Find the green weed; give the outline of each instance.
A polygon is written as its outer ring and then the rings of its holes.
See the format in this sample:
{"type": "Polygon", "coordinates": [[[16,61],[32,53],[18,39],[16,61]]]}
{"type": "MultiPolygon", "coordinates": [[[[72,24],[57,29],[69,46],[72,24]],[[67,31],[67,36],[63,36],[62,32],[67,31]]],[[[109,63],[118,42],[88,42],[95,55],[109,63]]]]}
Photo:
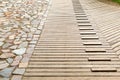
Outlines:
{"type": "Polygon", "coordinates": [[[120,0],[112,0],[112,1],[120,3],[120,0]]]}

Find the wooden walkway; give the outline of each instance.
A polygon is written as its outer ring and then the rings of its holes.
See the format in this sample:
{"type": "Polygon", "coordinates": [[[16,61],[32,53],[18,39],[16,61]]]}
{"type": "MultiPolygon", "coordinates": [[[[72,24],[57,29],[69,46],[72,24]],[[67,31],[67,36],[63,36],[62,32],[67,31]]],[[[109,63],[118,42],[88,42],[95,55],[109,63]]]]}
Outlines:
{"type": "Polygon", "coordinates": [[[45,25],[40,38],[33,54],[30,60],[29,65],[24,75],[23,80],[120,80],[120,62],[118,54],[117,54],[113,48],[100,31],[98,27],[93,25],[89,19],[88,20],[89,15],[85,13],[83,8],[80,3],[79,0],[53,0],[52,3],[53,1],[50,11],[49,9],[49,14],[45,25]]]}

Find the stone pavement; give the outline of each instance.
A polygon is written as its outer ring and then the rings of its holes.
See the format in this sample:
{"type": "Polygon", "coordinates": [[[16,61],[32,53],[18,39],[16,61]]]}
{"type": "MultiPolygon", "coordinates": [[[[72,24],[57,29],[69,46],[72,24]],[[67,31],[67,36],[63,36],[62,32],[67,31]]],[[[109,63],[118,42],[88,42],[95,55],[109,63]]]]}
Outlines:
{"type": "MultiPolygon", "coordinates": [[[[23,80],[75,80],[119,80],[120,78],[120,61],[118,52],[116,50],[116,46],[118,50],[119,48],[119,43],[112,45],[111,44],[108,40],[107,35],[111,36],[114,32],[108,33],[106,31],[106,35],[101,33],[101,29],[105,30],[107,31],[108,26],[98,27],[95,23],[95,17],[98,17],[95,13],[103,12],[103,15],[105,15],[104,12],[108,13],[106,12],[108,11],[104,11],[104,7],[107,9],[111,11],[110,8],[106,8],[105,6],[101,5],[102,4],[106,5],[108,7],[112,5],[108,4],[107,4],[103,2],[99,2],[98,0],[79,0],[52,0],[52,4],[44,27],[42,31],[42,33],[35,48],[33,55],[31,56],[29,64],[27,68],[23,77],[23,80]],[[94,13],[94,7],[101,7],[100,8],[102,11],[99,11],[99,8],[98,8],[97,8],[94,13]]],[[[114,42],[117,36],[118,39],[118,37],[115,33],[111,38],[114,42]]],[[[113,6],[117,6],[115,5],[111,6],[115,9],[117,8],[113,6]]],[[[105,20],[104,17],[99,18],[105,20]]],[[[111,26],[108,31],[109,32],[111,27],[114,28],[114,27],[111,26]]],[[[115,28],[116,32],[119,32],[118,28],[117,31],[115,28]]],[[[111,21],[107,20],[106,23],[111,21]]]]}
{"type": "Polygon", "coordinates": [[[39,38],[39,36],[41,33],[42,28],[44,23],[44,21],[46,17],[46,12],[48,7],[49,1],[45,0],[0,0],[0,80],[21,80],[23,75],[28,64],[29,59],[31,56],[34,50],[34,48],[39,38]]]}

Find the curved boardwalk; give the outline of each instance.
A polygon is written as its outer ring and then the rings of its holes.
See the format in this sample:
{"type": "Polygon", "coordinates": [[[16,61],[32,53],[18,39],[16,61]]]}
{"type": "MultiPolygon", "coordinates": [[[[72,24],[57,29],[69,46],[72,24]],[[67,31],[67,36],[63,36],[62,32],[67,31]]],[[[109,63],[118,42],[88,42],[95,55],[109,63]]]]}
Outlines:
{"type": "Polygon", "coordinates": [[[88,16],[89,15],[90,15],[89,18],[94,24],[95,22],[94,26],[95,24],[99,29],[100,33],[104,36],[106,40],[116,52],[118,55],[120,52],[120,35],[119,37],[120,33],[120,25],[119,27],[120,23],[120,14],[119,16],[120,10],[120,6],[117,4],[110,3],[109,1],[105,0],[88,0],[90,1],[86,0],[80,0],[81,4],[83,5],[85,6],[83,6],[88,16]]]}
{"type": "MultiPolygon", "coordinates": [[[[94,12],[90,11],[92,12],[88,11],[93,9],[89,6],[92,6],[91,2],[94,1],[97,3],[95,5],[93,2],[93,7],[96,5],[102,4],[102,2],[99,3],[99,2],[95,0],[79,0],[53,0],[52,3],[53,1],[50,11],[49,9],[49,14],[45,25],[40,38],[38,42],[34,52],[30,60],[29,65],[24,75],[23,80],[74,80],[119,80],[120,78],[120,63],[119,56],[113,46],[108,40],[107,35],[108,34],[103,32],[105,31],[101,31],[102,29],[107,30],[106,26],[102,27],[98,26],[94,24],[95,22],[93,15],[94,12]]],[[[96,9],[96,14],[98,9],[96,9]]]]}

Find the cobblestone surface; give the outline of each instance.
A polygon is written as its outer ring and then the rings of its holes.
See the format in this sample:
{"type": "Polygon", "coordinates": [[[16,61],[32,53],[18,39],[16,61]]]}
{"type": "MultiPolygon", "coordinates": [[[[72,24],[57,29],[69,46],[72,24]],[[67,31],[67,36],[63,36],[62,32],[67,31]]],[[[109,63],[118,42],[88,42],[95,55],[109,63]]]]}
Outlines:
{"type": "Polygon", "coordinates": [[[43,14],[46,12],[49,2],[48,0],[0,0],[0,77],[1,75],[0,80],[21,80],[26,68],[28,64],[29,58],[30,58],[38,39],[41,32],[42,27],[41,23],[44,23],[44,19],[46,15],[43,14]]]}

